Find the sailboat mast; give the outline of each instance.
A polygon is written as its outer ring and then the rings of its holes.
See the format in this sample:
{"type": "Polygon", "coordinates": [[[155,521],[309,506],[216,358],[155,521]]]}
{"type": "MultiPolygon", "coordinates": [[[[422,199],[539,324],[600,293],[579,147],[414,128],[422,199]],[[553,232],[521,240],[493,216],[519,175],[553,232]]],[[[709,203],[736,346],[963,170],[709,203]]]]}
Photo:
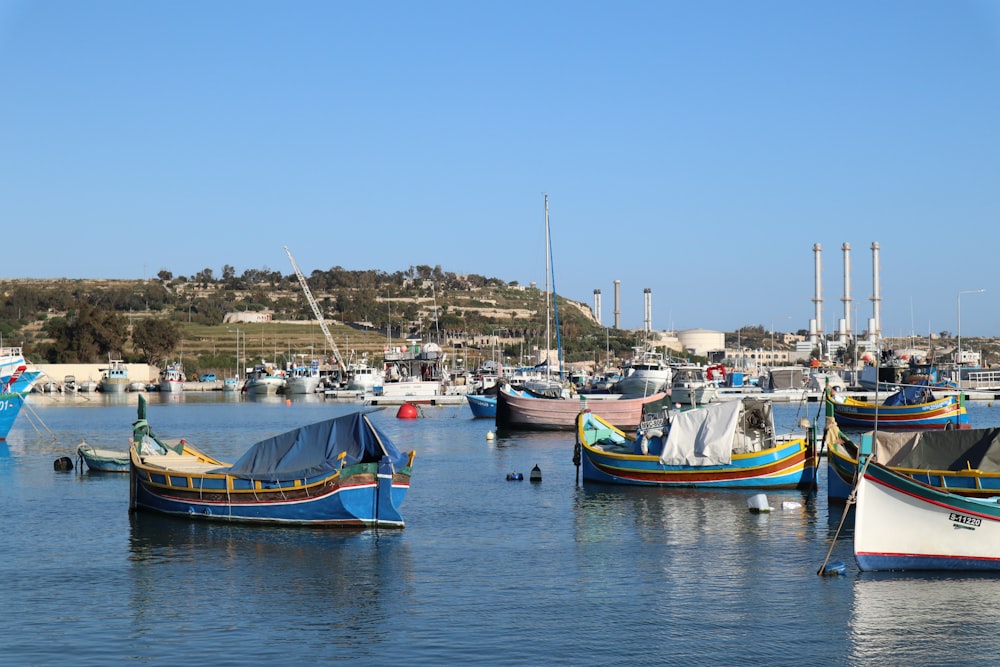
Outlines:
{"type": "Polygon", "coordinates": [[[550,301],[551,295],[549,281],[550,271],[549,222],[548,197],[546,193],[544,196],[545,208],[545,267],[545,283],[546,287],[545,291],[546,305],[546,377],[550,377],[550,363],[549,352],[551,348],[550,339],[550,301]]]}

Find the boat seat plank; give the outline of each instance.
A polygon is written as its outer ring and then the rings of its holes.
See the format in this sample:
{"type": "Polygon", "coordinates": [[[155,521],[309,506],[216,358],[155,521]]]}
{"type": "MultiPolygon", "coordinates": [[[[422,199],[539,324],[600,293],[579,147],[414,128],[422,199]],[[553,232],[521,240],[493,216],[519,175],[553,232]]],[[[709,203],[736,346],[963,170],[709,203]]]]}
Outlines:
{"type": "Polygon", "coordinates": [[[194,456],[188,455],[166,454],[168,455],[150,455],[142,457],[143,463],[150,466],[155,466],[170,471],[174,471],[182,473],[189,473],[202,474],[220,467],[218,464],[205,462],[194,456]]]}

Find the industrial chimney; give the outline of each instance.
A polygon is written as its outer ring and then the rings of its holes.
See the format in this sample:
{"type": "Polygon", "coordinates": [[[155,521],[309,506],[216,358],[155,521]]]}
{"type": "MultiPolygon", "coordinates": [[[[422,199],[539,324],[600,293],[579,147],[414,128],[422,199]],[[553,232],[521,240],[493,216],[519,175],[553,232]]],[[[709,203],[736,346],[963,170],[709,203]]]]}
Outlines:
{"type": "Polygon", "coordinates": [[[620,329],[620,317],[621,313],[620,306],[620,288],[621,280],[614,280],[614,328],[620,329]]]}
{"type": "Polygon", "coordinates": [[[593,292],[594,296],[594,314],[599,324],[602,316],[601,311],[601,290],[596,288],[593,292]]]}
{"type": "Polygon", "coordinates": [[[644,330],[647,335],[652,331],[652,327],[651,320],[652,322],[651,299],[651,288],[644,288],[644,330]]]}
{"type": "Polygon", "coordinates": [[[844,267],[844,291],[842,299],[844,309],[844,313],[842,323],[839,328],[840,342],[845,345],[850,339],[852,334],[851,305],[852,303],[851,290],[851,275],[850,254],[851,248],[850,244],[845,242],[842,246],[844,267]]]}
{"type": "Polygon", "coordinates": [[[815,297],[812,299],[815,305],[815,312],[814,319],[810,325],[810,343],[815,346],[819,344],[823,336],[822,317],[822,296],[821,265],[821,255],[822,249],[821,244],[816,243],[813,247],[815,258],[815,297]]]}
{"type": "Polygon", "coordinates": [[[871,245],[873,268],[873,294],[871,298],[873,309],[872,325],[869,332],[869,337],[872,342],[877,344],[881,337],[880,310],[880,302],[881,302],[879,277],[880,272],[879,263],[879,243],[874,241],[871,245]]]}

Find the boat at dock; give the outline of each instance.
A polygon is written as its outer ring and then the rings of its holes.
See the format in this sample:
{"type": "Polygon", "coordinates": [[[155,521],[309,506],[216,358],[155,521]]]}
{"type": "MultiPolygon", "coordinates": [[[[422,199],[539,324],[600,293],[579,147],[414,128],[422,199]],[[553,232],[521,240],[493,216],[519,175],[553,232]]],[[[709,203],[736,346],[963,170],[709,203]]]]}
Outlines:
{"type": "Polygon", "coordinates": [[[307,365],[301,364],[293,364],[287,373],[284,391],[285,394],[303,395],[310,394],[317,392],[319,388],[321,380],[321,374],[318,360],[314,360],[307,365]]]}
{"type": "Polygon", "coordinates": [[[249,396],[274,396],[284,389],[286,382],[286,378],[283,372],[274,365],[265,362],[254,366],[249,373],[243,385],[243,391],[249,396]]]}
{"type": "Polygon", "coordinates": [[[163,370],[159,379],[158,388],[160,392],[179,393],[183,391],[186,378],[183,371],[183,367],[179,361],[175,363],[168,363],[163,370]]]}
{"type": "Polygon", "coordinates": [[[122,359],[114,359],[109,356],[109,367],[101,369],[102,373],[98,388],[103,393],[124,393],[129,391],[131,383],[129,376],[127,367],[122,359]]]}
{"type": "Polygon", "coordinates": [[[651,349],[636,348],[636,355],[626,366],[623,370],[622,377],[609,386],[610,393],[623,395],[630,398],[647,396],[662,392],[671,386],[674,371],[662,353],[651,349]]]}

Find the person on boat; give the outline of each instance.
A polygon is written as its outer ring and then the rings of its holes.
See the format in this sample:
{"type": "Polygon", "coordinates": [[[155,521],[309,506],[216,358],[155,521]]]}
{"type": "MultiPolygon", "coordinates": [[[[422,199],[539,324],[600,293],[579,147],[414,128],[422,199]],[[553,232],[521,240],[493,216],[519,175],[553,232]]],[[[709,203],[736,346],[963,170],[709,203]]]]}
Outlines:
{"type": "Polygon", "coordinates": [[[830,396],[831,400],[837,403],[844,403],[845,401],[844,397],[838,393],[836,386],[830,388],[830,396]]]}

